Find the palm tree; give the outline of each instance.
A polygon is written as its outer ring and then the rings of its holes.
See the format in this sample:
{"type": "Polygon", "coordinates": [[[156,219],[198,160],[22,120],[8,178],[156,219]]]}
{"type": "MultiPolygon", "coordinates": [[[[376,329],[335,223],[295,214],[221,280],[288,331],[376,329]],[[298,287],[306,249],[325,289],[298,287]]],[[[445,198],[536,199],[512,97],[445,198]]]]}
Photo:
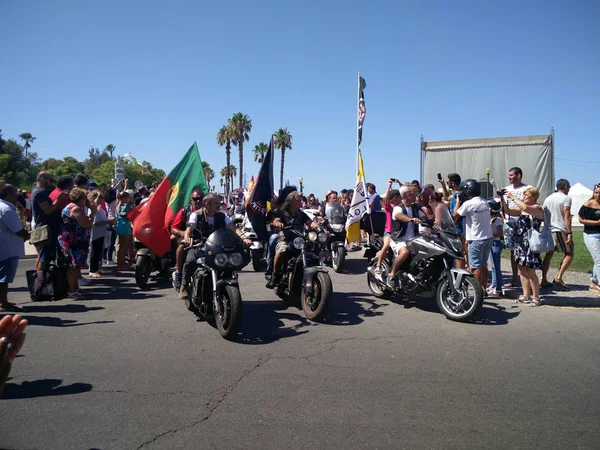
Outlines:
{"type": "Polygon", "coordinates": [[[221,170],[220,175],[226,178],[229,173],[230,179],[231,180],[226,180],[226,185],[229,185],[230,182],[232,186],[233,184],[233,180],[237,173],[237,169],[236,166],[230,165],[231,166],[226,166],[221,170]]]}
{"type": "Polygon", "coordinates": [[[216,139],[219,146],[225,146],[226,150],[226,164],[225,168],[226,172],[221,174],[225,177],[226,185],[226,195],[228,195],[230,187],[229,181],[231,177],[228,170],[231,165],[231,131],[227,125],[221,127],[221,128],[217,134],[216,139]]]}
{"type": "Polygon", "coordinates": [[[104,149],[104,151],[110,154],[111,160],[113,157],[113,153],[117,147],[112,144],[108,144],[104,149]]]}
{"type": "Polygon", "coordinates": [[[280,181],[280,189],[284,188],[283,187],[283,176],[284,172],[285,152],[287,150],[292,150],[292,135],[288,132],[287,128],[280,128],[274,135],[274,147],[281,150],[281,158],[280,181]]]}
{"type": "Polygon", "coordinates": [[[239,187],[243,189],[243,148],[244,142],[249,140],[249,133],[252,128],[252,122],[248,115],[237,112],[228,120],[228,127],[230,128],[231,132],[232,143],[238,147],[239,153],[239,187]]]}
{"type": "Polygon", "coordinates": [[[25,149],[25,155],[27,158],[28,153],[28,149],[31,147],[31,143],[37,138],[28,133],[22,133],[21,135],[20,133],[20,138],[25,141],[24,147],[25,149]]]}
{"type": "Polygon", "coordinates": [[[264,160],[265,153],[268,151],[268,145],[263,142],[258,143],[253,150],[254,154],[254,162],[258,162],[261,165],[264,160]]]}
{"type": "Polygon", "coordinates": [[[207,182],[207,186],[209,193],[210,191],[210,183],[212,179],[214,179],[215,174],[213,170],[210,166],[210,164],[205,161],[202,161],[202,165],[204,174],[207,182]]]}

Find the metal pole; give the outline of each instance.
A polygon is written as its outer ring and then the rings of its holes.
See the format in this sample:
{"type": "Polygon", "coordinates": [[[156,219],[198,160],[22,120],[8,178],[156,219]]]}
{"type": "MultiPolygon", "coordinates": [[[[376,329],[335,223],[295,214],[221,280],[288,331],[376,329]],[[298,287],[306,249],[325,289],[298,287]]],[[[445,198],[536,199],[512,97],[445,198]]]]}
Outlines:
{"type": "Polygon", "coordinates": [[[356,169],[355,173],[358,174],[359,168],[359,135],[360,113],[360,106],[359,108],[360,102],[360,72],[358,72],[357,85],[357,122],[356,145],[356,169]]]}

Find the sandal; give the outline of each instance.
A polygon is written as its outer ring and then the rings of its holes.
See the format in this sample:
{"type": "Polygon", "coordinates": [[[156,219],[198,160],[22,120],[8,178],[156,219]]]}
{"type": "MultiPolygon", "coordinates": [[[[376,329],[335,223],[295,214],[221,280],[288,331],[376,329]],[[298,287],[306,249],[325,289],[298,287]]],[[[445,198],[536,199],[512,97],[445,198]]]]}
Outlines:
{"type": "Polygon", "coordinates": [[[541,306],[542,303],[540,298],[538,297],[533,297],[532,296],[531,301],[528,306],[535,307],[541,306]]]}
{"type": "Polygon", "coordinates": [[[544,281],[540,284],[541,289],[542,288],[550,288],[554,286],[554,284],[550,282],[544,281]]]}
{"type": "Polygon", "coordinates": [[[515,288],[519,287],[517,283],[509,282],[511,283],[507,283],[502,286],[505,288],[515,288]]]}
{"type": "Polygon", "coordinates": [[[568,284],[567,286],[564,282],[565,281],[554,279],[553,282],[553,284],[560,287],[565,290],[569,290],[568,284]]]}
{"type": "Polygon", "coordinates": [[[518,299],[517,300],[513,300],[514,303],[520,303],[527,304],[531,303],[531,298],[523,295],[520,295],[518,299]]]}

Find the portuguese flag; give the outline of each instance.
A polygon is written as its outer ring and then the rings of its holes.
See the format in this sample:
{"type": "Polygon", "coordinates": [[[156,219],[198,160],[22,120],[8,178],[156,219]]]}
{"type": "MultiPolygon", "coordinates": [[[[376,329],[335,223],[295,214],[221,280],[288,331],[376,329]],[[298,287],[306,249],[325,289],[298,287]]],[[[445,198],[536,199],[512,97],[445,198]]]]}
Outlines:
{"type": "Polygon", "coordinates": [[[133,234],[136,238],[157,255],[161,257],[171,249],[170,231],[169,226],[177,214],[186,204],[193,190],[198,187],[205,193],[209,193],[197,145],[195,142],[182,159],[160,184],[149,200],[141,204],[129,213],[128,218],[133,222],[133,234]]]}

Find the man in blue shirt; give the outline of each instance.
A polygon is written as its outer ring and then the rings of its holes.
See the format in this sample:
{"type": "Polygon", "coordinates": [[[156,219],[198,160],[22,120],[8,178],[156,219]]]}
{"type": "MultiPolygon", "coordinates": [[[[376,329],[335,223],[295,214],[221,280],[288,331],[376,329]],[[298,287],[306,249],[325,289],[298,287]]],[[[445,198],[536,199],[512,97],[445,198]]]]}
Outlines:
{"type": "Polygon", "coordinates": [[[382,208],[380,195],[376,191],[375,185],[371,183],[367,183],[368,199],[371,212],[380,212],[382,208]]]}
{"type": "Polygon", "coordinates": [[[19,257],[24,256],[24,240],[29,239],[29,234],[24,228],[15,210],[15,204],[17,201],[18,193],[16,188],[10,184],[6,184],[0,190],[0,312],[11,311],[21,311],[21,308],[9,302],[7,297],[8,291],[8,284],[13,282],[17,271],[19,257]]]}

